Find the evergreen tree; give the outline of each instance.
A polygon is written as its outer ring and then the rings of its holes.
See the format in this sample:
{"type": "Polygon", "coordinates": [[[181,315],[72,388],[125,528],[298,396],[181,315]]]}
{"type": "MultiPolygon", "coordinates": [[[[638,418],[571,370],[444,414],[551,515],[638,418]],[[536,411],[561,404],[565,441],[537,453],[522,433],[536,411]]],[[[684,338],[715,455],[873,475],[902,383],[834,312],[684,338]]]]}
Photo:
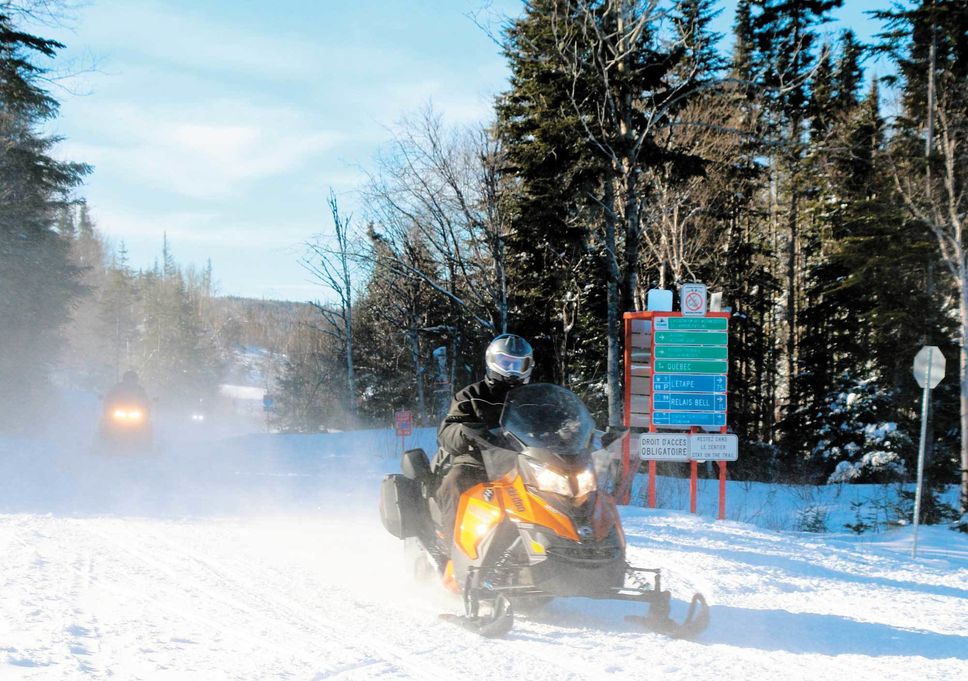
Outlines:
{"type": "Polygon", "coordinates": [[[37,65],[37,59],[53,58],[62,46],[59,42],[24,33],[0,7],[0,322],[4,328],[0,338],[0,426],[19,425],[43,394],[49,369],[57,360],[61,345],[61,327],[69,318],[71,302],[80,291],[77,268],[70,261],[70,238],[57,230],[57,213],[69,199],[69,193],[87,171],[87,166],[55,160],[50,153],[59,139],[43,135],[42,127],[57,115],[58,104],[41,86],[46,71],[37,65]]]}
{"type": "Polygon", "coordinates": [[[139,337],[138,318],[139,295],[136,277],[128,265],[127,249],[122,241],[108,268],[99,301],[100,310],[98,314],[104,333],[104,342],[107,346],[106,359],[110,368],[110,380],[119,380],[125,367],[131,366],[133,362],[133,353],[139,337]]]}
{"type": "Polygon", "coordinates": [[[143,302],[140,369],[144,376],[146,388],[164,398],[179,401],[210,398],[216,389],[220,371],[220,358],[212,336],[192,299],[198,293],[190,288],[170,249],[166,238],[163,245],[162,264],[139,277],[139,292],[143,302]]]}
{"type": "Polygon", "coordinates": [[[677,69],[682,77],[688,79],[692,77],[701,81],[713,79],[728,63],[719,52],[717,47],[722,35],[711,30],[711,24],[722,10],[716,8],[718,0],[676,0],[671,13],[671,18],[678,41],[682,46],[683,54],[677,69]]]}
{"type": "Polygon", "coordinates": [[[452,397],[449,382],[441,384],[431,351],[444,343],[443,329],[435,328],[435,321],[447,316],[446,305],[425,280],[411,273],[417,271],[434,276],[437,268],[429,248],[416,231],[411,232],[397,250],[372,228],[370,234],[373,269],[358,307],[360,318],[357,331],[361,351],[358,361],[360,373],[361,413],[373,421],[385,423],[396,409],[411,409],[419,423],[429,424],[439,422],[441,407],[446,409],[452,397]]]}
{"type": "MultiPolygon", "coordinates": [[[[590,78],[574,79],[561,64],[551,18],[561,4],[553,0],[526,1],[522,16],[511,23],[505,34],[504,50],[511,72],[511,87],[496,102],[497,129],[505,150],[504,173],[514,181],[508,198],[511,227],[507,241],[509,273],[512,285],[510,329],[528,338],[535,349],[536,375],[553,382],[561,380],[563,340],[561,313],[569,293],[576,293],[583,316],[579,331],[571,338],[582,337],[592,342],[604,340],[604,302],[589,300],[579,283],[586,275],[592,281],[601,280],[601,261],[594,255],[590,231],[593,209],[589,198],[597,188],[603,165],[584,142],[583,128],[569,92],[577,87],[577,98],[585,97],[593,86],[590,78]]],[[[586,358],[589,364],[574,365],[579,355],[571,354],[575,376],[601,376],[603,364],[600,351],[586,358]]]]}
{"type": "MultiPolygon", "coordinates": [[[[803,265],[803,200],[807,191],[804,162],[808,148],[805,128],[811,100],[810,77],[816,66],[816,31],[818,26],[829,19],[828,12],[842,4],[842,0],[756,0],[751,3],[751,31],[755,51],[753,55],[753,81],[758,88],[763,107],[763,130],[768,137],[771,183],[770,218],[777,237],[777,247],[785,250],[784,285],[782,311],[784,326],[781,396],[785,401],[786,417],[795,414],[801,398],[797,376],[802,367],[800,356],[800,338],[806,331],[802,316],[804,294],[803,265]]],[[[795,432],[796,419],[787,418],[785,436],[791,446],[788,451],[792,453],[798,449],[795,432]]]]}
{"type": "Polygon", "coordinates": [[[917,234],[926,232],[934,243],[938,255],[937,270],[929,268],[928,290],[938,288],[956,301],[958,327],[954,336],[958,347],[960,383],[960,463],[954,466],[961,469],[961,511],[968,514],[968,246],[964,238],[968,199],[963,187],[968,186],[968,157],[964,150],[964,141],[968,136],[968,51],[968,5],[962,0],[921,0],[907,5],[876,13],[886,24],[881,50],[889,55],[898,66],[898,76],[890,80],[901,87],[903,110],[896,120],[890,144],[890,174],[894,181],[896,197],[917,234]]]}

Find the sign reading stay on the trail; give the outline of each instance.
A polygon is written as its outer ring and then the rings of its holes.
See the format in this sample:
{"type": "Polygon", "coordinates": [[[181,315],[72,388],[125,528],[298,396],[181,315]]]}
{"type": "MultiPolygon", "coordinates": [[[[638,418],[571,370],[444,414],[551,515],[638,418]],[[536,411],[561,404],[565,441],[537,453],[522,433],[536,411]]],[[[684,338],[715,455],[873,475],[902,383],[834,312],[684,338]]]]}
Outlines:
{"type": "Polygon", "coordinates": [[[690,437],[690,458],[696,460],[727,461],[738,461],[738,437],[734,434],[695,434],[690,437]]]}
{"type": "Polygon", "coordinates": [[[395,417],[396,435],[399,437],[406,437],[412,435],[412,412],[408,410],[403,410],[395,412],[395,417]]]}
{"type": "Polygon", "coordinates": [[[918,385],[924,389],[926,382],[929,389],[933,389],[945,378],[945,359],[940,350],[935,346],[924,346],[917,354],[914,361],[913,373],[918,385]]]}

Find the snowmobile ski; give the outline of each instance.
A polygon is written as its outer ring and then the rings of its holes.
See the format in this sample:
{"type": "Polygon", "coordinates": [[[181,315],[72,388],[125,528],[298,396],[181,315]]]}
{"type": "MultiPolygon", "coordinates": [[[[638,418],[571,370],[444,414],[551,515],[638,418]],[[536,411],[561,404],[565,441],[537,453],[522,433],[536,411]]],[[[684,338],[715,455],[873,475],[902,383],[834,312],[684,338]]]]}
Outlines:
{"type": "Polygon", "coordinates": [[[502,594],[497,596],[489,606],[490,613],[483,615],[479,613],[460,615],[445,613],[439,616],[441,620],[457,624],[486,638],[499,638],[504,636],[512,629],[514,622],[513,609],[507,597],[502,594]]]}
{"type": "Polygon", "coordinates": [[[700,635],[708,626],[710,619],[708,605],[702,593],[696,593],[691,600],[687,614],[683,622],[678,623],[670,617],[668,599],[666,599],[663,607],[658,601],[651,606],[648,616],[626,616],[626,621],[642,625],[649,630],[677,639],[691,639],[700,635]]]}

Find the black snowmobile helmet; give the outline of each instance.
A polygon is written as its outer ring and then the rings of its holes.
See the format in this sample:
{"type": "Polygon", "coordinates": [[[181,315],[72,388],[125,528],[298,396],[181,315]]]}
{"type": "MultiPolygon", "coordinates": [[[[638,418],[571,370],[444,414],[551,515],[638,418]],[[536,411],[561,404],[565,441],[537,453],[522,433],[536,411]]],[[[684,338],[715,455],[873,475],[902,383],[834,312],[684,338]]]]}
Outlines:
{"type": "Polygon", "coordinates": [[[528,383],[534,364],[532,346],[523,338],[514,334],[502,334],[493,339],[487,348],[485,355],[486,373],[487,379],[491,382],[502,382],[514,385],[528,383]]]}
{"type": "Polygon", "coordinates": [[[122,381],[123,385],[129,385],[133,386],[138,384],[139,380],[138,374],[133,370],[128,370],[123,374],[122,381]]]}

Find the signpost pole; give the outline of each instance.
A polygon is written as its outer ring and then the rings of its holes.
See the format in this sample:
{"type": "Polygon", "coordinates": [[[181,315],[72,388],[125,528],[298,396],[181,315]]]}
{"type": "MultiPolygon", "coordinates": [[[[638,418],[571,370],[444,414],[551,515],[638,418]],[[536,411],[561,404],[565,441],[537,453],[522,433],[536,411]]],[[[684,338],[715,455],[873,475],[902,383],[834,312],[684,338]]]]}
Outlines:
{"type": "Polygon", "coordinates": [[[412,434],[413,422],[413,416],[411,411],[407,410],[394,411],[395,432],[400,449],[399,453],[402,454],[406,449],[406,438],[412,434]]]}
{"type": "Polygon", "coordinates": [[[656,508],[656,486],[657,466],[657,462],[651,459],[648,466],[648,507],[652,509],[656,508]]]}
{"type": "MultiPolygon", "coordinates": [[[[694,514],[697,512],[698,482],[698,461],[693,458],[690,462],[690,512],[694,514]]],[[[690,433],[694,435],[700,431],[694,427],[690,429],[690,433]]]]}
{"type": "Polygon", "coordinates": [[[931,390],[931,363],[929,361],[923,388],[921,423],[915,503],[913,522],[914,527],[913,538],[912,557],[917,558],[918,533],[922,495],[923,473],[927,433],[927,415],[931,390]]]}
{"type": "Polygon", "coordinates": [[[697,511],[697,493],[698,471],[698,462],[695,460],[690,460],[690,513],[695,514],[697,511]]]}
{"type": "Polygon", "coordinates": [[[917,558],[918,533],[922,498],[923,474],[926,453],[928,412],[931,398],[931,390],[938,385],[945,375],[945,360],[939,349],[934,346],[923,346],[915,357],[913,371],[915,379],[923,389],[920,439],[919,446],[913,527],[912,557],[917,558]]]}
{"type": "Polygon", "coordinates": [[[718,520],[725,520],[726,510],[726,479],[727,461],[718,461],[719,471],[719,497],[718,520]]]}

